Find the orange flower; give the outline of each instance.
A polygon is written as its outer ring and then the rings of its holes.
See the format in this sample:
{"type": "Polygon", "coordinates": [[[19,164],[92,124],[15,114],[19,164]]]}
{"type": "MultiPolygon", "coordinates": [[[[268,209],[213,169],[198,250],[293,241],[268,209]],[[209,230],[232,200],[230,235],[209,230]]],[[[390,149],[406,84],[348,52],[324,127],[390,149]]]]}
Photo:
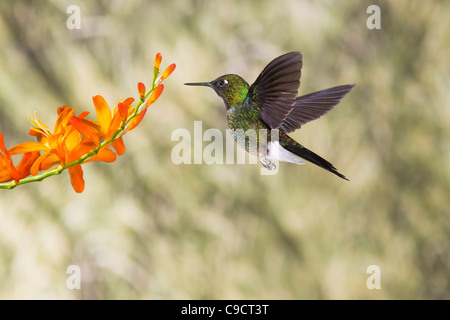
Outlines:
{"type": "Polygon", "coordinates": [[[144,83],[138,82],[138,90],[140,98],[136,108],[132,106],[134,99],[130,98],[120,102],[111,110],[103,97],[99,95],[92,98],[96,112],[97,120],[85,119],[90,112],[84,112],[77,116],[74,113],[75,109],[67,106],[57,108],[58,117],[52,132],[35,114],[34,118],[29,117],[33,125],[28,134],[36,137],[37,142],[27,142],[19,144],[8,150],[4,147],[3,134],[0,134],[0,183],[14,181],[0,187],[11,188],[18,184],[41,180],[50,175],[57,174],[68,168],[72,186],[76,192],[83,192],[84,184],[82,164],[92,161],[102,161],[111,162],[115,161],[117,156],[125,153],[125,147],[122,136],[133,129],[141,122],[145,115],[148,107],[158,99],[164,89],[161,82],[173,72],[176,66],[172,64],[166,68],[161,77],[157,80],[160,70],[162,57],[160,53],[155,55],[153,80],[151,85],[152,93],[146,102],[146,89],[144,83]],[[18,166],[14,165],[11,155],[24,154],[18,166]],[[38,175],[40,171],[47,170],[55,166],[59,167],[38,175]],[[31,174],[36,177],[30,177],[25,181],[19,181],[31,174]],[[109,146],[114,147],[116,154],[111,150],[109,146]]]}
{"type": "MultiPolygon", "coordinates": [[[[56,165],[64,167],[69,163],[78,159],[82,156],[98,147],[91,135],[86,135],[82,136],[69,121],[73,117],[74,109],[65,106],[57,109],[59,115],[52,133],[47,126],[36,117],[31,119],[34,126],[30,129],[30,134],[36,136],[39,142],[27,142],[19,144],[12,148],[9,152],[11,154],[17,154],[31,152],[36,152],[38,156],[30,167],[29,172],[33,175],[37,175],[40,170],[46,170],[56,165]],[[39,156],[39,151],[45,152],[39,156]]],[[[84,188],[81,165],[77,164],[68,168],[71,179],[72,186],[76,192],[82,192],[84,188]]],[[[105,161],[110,162],[115,161],[116,155],[111,150],[105,149],[101,149],[98,153],[86,161],[105,161]]],[[[88,112],[84,112],[77,117],[77,119],[87,121],[82,119],[88,115],[88,112]]],[[[88,122],[91,128],[96,128],[95,122],[88,122]]],[[[91,129],[91,133],[96,130],[91,129]]]]}
{"type": "Polygon", "coordinates": [[[119,113],[122,123],[125,123],[128,117],[128,109],[126,105],[124,103],[120,102],[119,101],[118,108],[119,113]]]}
{"type": "Polygon", "coordinates": [[[141,100],[144,100],[146,92],[146,88],[144,84],[141,82],[139,82],[138,85],[138,90],[140,97],[141,100]]]}
{"type": "MultiPolygon", "coordinates": [[[[70,121],[73,126],[82,134],[91,138],[95,142],[100,141],[100,138],[103,138],[103,141],[112,137],[125,119],[135,111],[131,104],[135,101],[133,98],[128,98],[124,101],[120,103],[118,108],[115,108],[113,114],[105,100],[102,96],[98,95],[92,98],[95,107],[98,120],[98,126],[90,125],[90,123],[96,124],[96,123],[88,120],[76,119],[80,117],[73,117],[70,121]]],[[[122,137],[120,137],[111,143],[119,156],[125,152],[125,146],[122,137]]]]}
{"type": "Polygon", "coordinates": [[[161,77],[161,81],[162,81],[167,78],[167,77],[171,75],[171,73],[175,70],[176,66],[175,62],[174,64],[173,62],[172,64],[168,66],[164,72],[161,77]]]}
{"type": "Polygon", "coordinates": [[[154,65],[154,69],[156,73],[160,71],[159,70],[161,63],[162,59],[162,55],[159,53],[157,53],[155,57],[154,65]]]}
{"type": "Polygon", "coordinates": [[[144,110],[147,108],[158,99],[164,89],[164,85],[163,84],[159,84],[154,90],[147,101],[143,109],[144,110]]]}
{"type": "Polygon", "coordinates": [[[136,127],[137,127],[144,117],[146,113],[147,109],[145,109],[139,113],[136,117],[131,120],[127,126],[124,131],[124,133],[128,132],[132,130],[136,127]]]}
{"type": "Polygon", "coordinates": [[[68,155],[79,145],[79,134],[72,126],[68,125],[68,119],[74,114],[74,109],[65,106],[58,109],[58,117],[53,132],[42,122],[37,118],[36,113],[34,118],[30,118],[34,127],[31,128],[30,135],[36,136],[39,142],[26,142],[17,145],[10,150],[10,154],[17,154],[35,151],[45,151],[36,161],[31,168],[31,174],[36,175],[40,169],[41,170],[40,166],[42,162],[52,155],[54,156],[51,162],[63,166],[68,162],[68,155]]]}
{"type": "Polygon", "coordinates": [[[39,152],[28,152],[24,154],[17,168],[13,163],[10,152],[6,149],[4,143],[3,135],[4,134],[0,133],[0,183],[9,181],[14,180],[16,184],[22,179],[26,177],[30,174],[30,169],[33,163],[39,156],[39,152]]]}

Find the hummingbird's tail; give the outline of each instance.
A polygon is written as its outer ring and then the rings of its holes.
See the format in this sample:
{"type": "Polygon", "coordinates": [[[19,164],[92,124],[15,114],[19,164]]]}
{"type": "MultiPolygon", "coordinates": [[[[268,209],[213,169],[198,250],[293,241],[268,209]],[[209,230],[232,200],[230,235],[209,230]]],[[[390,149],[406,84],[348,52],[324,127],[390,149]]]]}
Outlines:
{"type": "Polygon", "coordinates": [[[333,173],[343,179],[350,181],[345,176],[338,172],[336,168],[329,162],[321,157],[310,150],[304,147],[291,138],[283,145],[285,149],[301,158],[318,166],[324,169],[333,173]]]}

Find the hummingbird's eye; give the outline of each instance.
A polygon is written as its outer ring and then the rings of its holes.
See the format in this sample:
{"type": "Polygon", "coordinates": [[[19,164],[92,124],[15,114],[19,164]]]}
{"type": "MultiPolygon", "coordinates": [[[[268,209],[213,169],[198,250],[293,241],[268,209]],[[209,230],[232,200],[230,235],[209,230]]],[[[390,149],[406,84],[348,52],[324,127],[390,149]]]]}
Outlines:
{"type": "Polygon", "coordinates": [[[221,79],[223,80],[218,81],[218,83],[217,83],[219,87],[223,87],[228,84],[228,81],[225,79],[221,79]]]}

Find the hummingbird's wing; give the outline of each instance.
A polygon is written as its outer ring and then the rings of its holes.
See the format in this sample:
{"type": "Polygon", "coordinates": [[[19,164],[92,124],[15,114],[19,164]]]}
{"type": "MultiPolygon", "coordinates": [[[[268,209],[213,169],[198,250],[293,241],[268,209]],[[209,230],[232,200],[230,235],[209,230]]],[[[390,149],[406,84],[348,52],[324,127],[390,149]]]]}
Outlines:
{"type": "Polygon", "coordinates": [[[343,97],[354,87],[354,83],[349,85],[344,85],[331,88],[299,97],[295,101],[292,111],[288,114],[285,120],[281,126],[281,128],[286,134],[300,128],[303,124],[316,119],[325,114],[338,104],[343,97]]]}
{"type": "Polygon", "coordinates": [[[283,55],[275,59],[267,65],[250,88],[248,95],[253,102],[260,108],[262,120],[273,129],[279,128],[283,123],[288,115],[293,110],[293,105],[297,96],[300,81],[302,62],[302,56],[300,52],[292,52],[283,55]]]}

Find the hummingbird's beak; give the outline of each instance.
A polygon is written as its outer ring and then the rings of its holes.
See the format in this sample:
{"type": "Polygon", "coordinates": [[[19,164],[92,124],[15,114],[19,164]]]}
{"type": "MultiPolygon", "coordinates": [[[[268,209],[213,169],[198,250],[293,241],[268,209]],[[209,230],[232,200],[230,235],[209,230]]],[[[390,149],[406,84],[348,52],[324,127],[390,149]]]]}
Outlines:
{"type": "Polygon", "coordinates": [[[200,82],[196,83],[184,83],[184,85],[193,86],[206,86],[211,87],[211,83],[209,82],[200,82]]]}

